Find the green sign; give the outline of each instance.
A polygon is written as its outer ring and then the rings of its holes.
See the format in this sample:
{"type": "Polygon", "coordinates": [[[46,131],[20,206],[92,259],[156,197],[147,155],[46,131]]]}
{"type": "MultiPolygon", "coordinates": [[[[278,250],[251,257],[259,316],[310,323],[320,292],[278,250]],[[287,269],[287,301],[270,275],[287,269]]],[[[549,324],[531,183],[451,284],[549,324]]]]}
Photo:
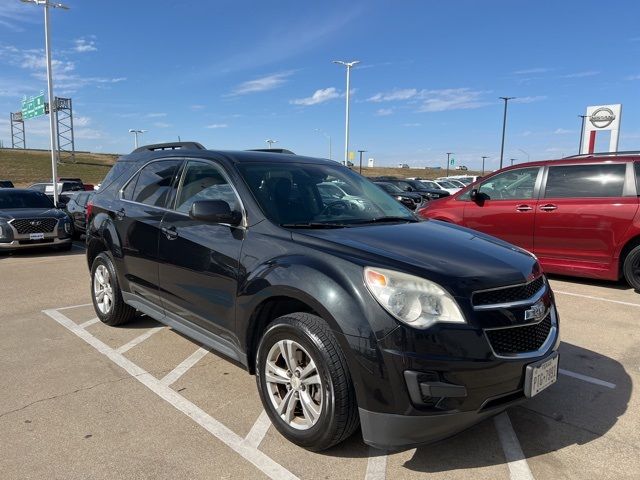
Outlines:
{"type": "Polygon", "coordinates": [[[452,166],[455,164],[455,159],[453,158],[451,158],[450,163],[452,166]]]}
{"type": "Polygon", "coordinates": [[[23,120],[25,120],[39,116],[45,115],[45,100],[44,93],[42,93],[35,97],[30,97],[29,99],[25,96],[22,101],[22,108],[23,120]]]}

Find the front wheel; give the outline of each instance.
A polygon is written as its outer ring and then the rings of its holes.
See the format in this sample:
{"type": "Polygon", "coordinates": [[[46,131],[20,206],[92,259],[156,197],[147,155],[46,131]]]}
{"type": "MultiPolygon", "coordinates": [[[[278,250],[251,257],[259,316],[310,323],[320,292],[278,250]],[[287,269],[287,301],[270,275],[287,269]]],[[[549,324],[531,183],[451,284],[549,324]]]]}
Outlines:
{"type": "Polygon", "coordinates": [[[348,438],[357,427],[359,421],[354,390],[344,355],[335,337],[322,319],[308,313],[294,313],[278,318],[269,327],[262,338],[257,353],[256,376],[259,393],[264,407],[272,422],[280,433],[295,444],[313,451],[324,450],[348,438]]]}
{"type": "Polygon", "coordinates": [[[626,257],[623,266],[623,273],[625,278],[629,285],[633,287],[635,290],[640,291],[640,246],[637,246],[629,252],[626,257]]]}

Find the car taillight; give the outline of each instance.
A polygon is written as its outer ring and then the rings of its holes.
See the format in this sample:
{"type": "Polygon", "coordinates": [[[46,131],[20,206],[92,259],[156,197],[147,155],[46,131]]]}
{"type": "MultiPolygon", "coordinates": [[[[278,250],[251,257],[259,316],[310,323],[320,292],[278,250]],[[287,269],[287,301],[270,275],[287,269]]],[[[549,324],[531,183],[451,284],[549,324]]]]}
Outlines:
{"type": "Polygon", "coordinates": [[[90,200],[86,205],[86,216],[87,224],[89,220],[92,213],[93,205],[93,204],[90,200]]]}

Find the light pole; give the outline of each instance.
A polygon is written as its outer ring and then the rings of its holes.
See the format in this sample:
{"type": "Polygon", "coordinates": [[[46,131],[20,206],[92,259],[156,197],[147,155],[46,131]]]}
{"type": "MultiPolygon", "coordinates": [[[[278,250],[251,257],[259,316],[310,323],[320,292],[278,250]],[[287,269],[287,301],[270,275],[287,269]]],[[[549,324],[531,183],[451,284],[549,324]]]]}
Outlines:
{"type": "Polygon", "coordinates": [[[513,166],[514,162],[515,161],[518,159],[511,158],[510,161],[511,162],[511,166],[513,166]]]}
{"type": "Polygon", "coordinates": [[[143,133],[147,132],[147,130],[135,129],[129,129],[129,133],[133,133],[135,138],[134,141],[134,145],[136,150],[137,149],[139,145],[138,139],[138,135],[142,136],[143,133]]]}
{"type": "Polygon", "coordinates": [[[268,145],[268,149],[270,149],[272,148],[272,144],[277,143],[279,142],[277,140],[269,139],[265,140],[265,141],[268,145]]]}
{"type": "Polygon", "coordinates": [[[350,102],[350,74],[351,68],[361,62],[356,60],[350,62],[340,61],[335,61],[334,59],[333,63],[342,65],[347,67],[346,68],[347,75],[346,80],[346,108],[345,131],[345,142],[344,165],[348,165],[349,132],[349,124],[350,102]]]}
{"type": "Polygon", "coordinates": [[[503,159],[504,147],[506,127],[507,111],[507,105],[509,100],[517,98],[515,97],[498,97],[503,100],[504,100],[504,111],[503,122],[502,137],[500,157],[500,170],[503,166],[503,159]]]}
{"type": "Polygon", "coordinates": [[[324,135],[328,140],[329,144],[329,159],[332,160],[332,143],[331,136],[327,134],[327,133],[320,129],[316,128],[315,131],[320,133],[324,135]]]}
{"type": "Polygon", "coordinates": [[[367,152],[367,150],[358,150],[359,154],[359,172],[361,175],[362,171],[362,154],[365,152],[367,152]]]}
{"type": "Polygon", "coordinates": [[[482,174],[480,175],[484,176],[485,168],[485,160],[490,157],[486,156],[482,156],[482,174]]]}
{"type": "Polygon", "coordinates": [[[53,94],[52,65],[51,58],[51,47],[49,21],[49,8],[58,8],[68,10],[68,7],[60,3],[53,3],[46,0],[20,0],[24,3],[30,3],[44,7],[45,48],[47,77],[49,106],[50,134],[51,161],[52,169],[53,197],[54,205],[58,206],[57,173],[56,142],[56,126],[54,117],[55,105],[55,98],[53,94]]]}
{"type": "Polygon", "coordinates": [[[529,153],[525,151],[522,149],[518,149],[520,152],[524,153],[527,157],[527,162],[530,162],[530,157],[529,153]]]}
{"type": "Polygon", "coordinates": [[[587,115],[579,115],[577,116],[581,118],[581,125],[580,136],[579,149],[578,154],[582,154],[582,147],[583,137],[584,133],[585,119],[591,117],[587,115]]]}
{"type": "Polygon", "coordinates": [[[448,178],[449,174],[450,156],[450,155],[454,154],[452,153],[454,152],[447,152],[447,164],[446,175],[448,178]]]}

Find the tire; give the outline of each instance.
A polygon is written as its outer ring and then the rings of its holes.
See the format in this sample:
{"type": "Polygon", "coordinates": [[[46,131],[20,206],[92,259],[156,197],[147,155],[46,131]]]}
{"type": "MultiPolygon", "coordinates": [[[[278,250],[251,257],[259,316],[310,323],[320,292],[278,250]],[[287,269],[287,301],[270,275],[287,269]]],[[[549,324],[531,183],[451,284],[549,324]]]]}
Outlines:
{"type": "Polygon", "coordinates": [[[325,450],[347,439],[358,427],[359,421],[355,393],[345,357],[336,339],[324,321],[315,315],[304,313],[293,313],[278,318],[269,326],[261,339],[256,356],[256,380],[262,403],[273,424],[282,435],[293,443],[312,451],[325,450]],[[284,360],[287,347],[295,352],[293,356],[297,367],[293,369],[293,374],[289,375],[291,363],[284,360]],[[283,408],[288,396],[289,402],[290,408],[283,408]],[[277,410],[278,405],[283,407],[282,417],[277,410]],[[276,365],[277,370],[267,365],[276,365]]]}
{"type": "Polygon", "coordinates": [[[94,309],[99,319],[107,325],[112,326],[121,325],[131,321],[136,316],[136,310],[124,302],[113,263],[107,253],[102,252],[94,259],[91,270],[91,293],[94,309]],[[98,293],[102,292],[102,298],[98,293]]]}
{"type": "Polygon", "coordinates": [[[625,278],[629,285],[633,287],[636,291],[640,291],[640,246],[635,246],[627,255],[624,261],[623,268],[623,273],[625,278]]]}

